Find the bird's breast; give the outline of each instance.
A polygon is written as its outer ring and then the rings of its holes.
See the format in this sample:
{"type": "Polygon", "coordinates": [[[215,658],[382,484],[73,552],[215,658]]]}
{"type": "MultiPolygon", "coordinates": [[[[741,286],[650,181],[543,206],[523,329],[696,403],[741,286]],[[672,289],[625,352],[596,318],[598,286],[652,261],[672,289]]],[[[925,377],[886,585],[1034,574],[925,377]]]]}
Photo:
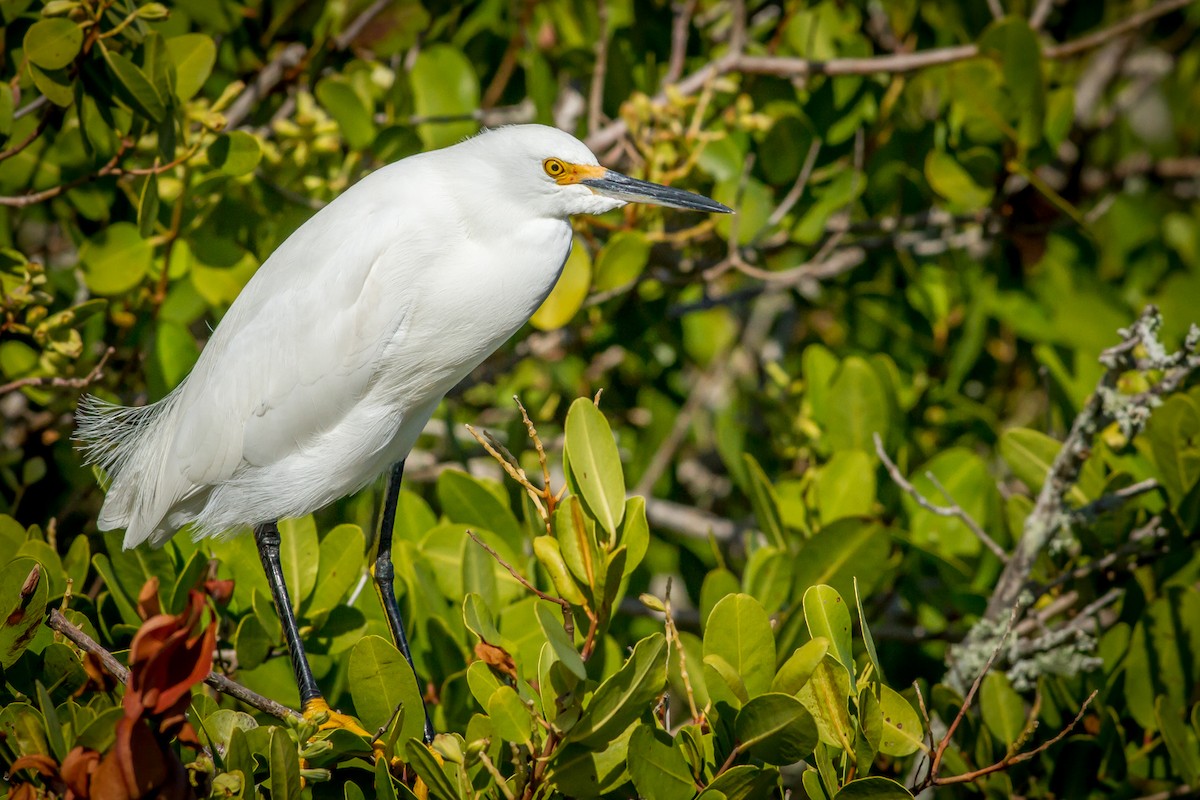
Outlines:
{"type": "Polygon", "coordinates": [[[572,245],[570,224],[559,220],[538,220],[511,227],[497,238],[465,237],[433,254],[417,280],[406,289],[409,310],[384,355],[382,369],[391,389],[406,395],[414,391],[424,399],[442,396],[517,332],[526,323],[553,289],[572,245]]]}

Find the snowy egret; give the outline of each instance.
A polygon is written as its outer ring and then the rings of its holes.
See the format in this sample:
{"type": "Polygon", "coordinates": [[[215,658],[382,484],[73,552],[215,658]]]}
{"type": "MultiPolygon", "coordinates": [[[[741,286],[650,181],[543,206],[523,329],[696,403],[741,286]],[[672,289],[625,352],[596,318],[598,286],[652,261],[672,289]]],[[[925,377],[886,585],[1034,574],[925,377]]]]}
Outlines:
{"type": "MultiPolygon", "coordinates": [[[[197,538],[251,527],[284,630],[306,717],[329,712],[335,725],[358,729],[351,718],[330,712],[308,665],[280,566],[278,520],[306,515],[360,489],[391,467],[372,572],[396,644],[413,664],[392,585],[391,537],[404,460],[444,395],[527,322],[553,288],[572,246],[571,214],[600,214],[632,202],[725,213],[731,209],[706,197],[628,177],[604,168],[585,145],[567,133],[538,124],[494,129],[451,147],[413,156],[370,174],[302,225],[261,266],[216,328],[191,373],[168,396],[149,406],[129,408],[87,398],[80,404],[78,434],[87,458],[105,468],[112,480],[97,522],[101,530],[125,529],[124,546],[161,545],[186,524],[197,538]]],[[[426,712],[425,737],[434,735],[426,712]]]]}

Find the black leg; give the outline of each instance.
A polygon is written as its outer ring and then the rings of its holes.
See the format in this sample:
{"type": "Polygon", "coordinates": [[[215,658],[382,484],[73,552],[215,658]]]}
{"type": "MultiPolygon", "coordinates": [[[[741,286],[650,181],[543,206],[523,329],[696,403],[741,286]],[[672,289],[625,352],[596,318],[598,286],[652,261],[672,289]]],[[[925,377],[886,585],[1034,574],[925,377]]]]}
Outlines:
{"type": "Polygon", "coordinates": [[[255,539],[276,609],[281,621],[302,705],[306,711],[313,701],[320,700],[322,696],[307,660],[300,636],[296,619],[291,607],[287,588],[282,573],[280,559],[280,535],[275,521],[257,526],[254,530],[255,539]]]}
{"type": "MultiPolygon", "coordinates": [[[[404,459],[394,464],[389,477],[378,540],[377,553],[372,569],[376,587],[387,617],[394,641],[410,665],[420,688],[420,679],[417,675],[407,638],[401,613],[396,598],[393,585],[394,569],[391,557],[392,537],[399,492],[404,469],[404,459]]],[[[435,734],[428,712],[422,701],[422,711],[424,715],[424,739],[426,744],[431,743],[435,734]]]]}

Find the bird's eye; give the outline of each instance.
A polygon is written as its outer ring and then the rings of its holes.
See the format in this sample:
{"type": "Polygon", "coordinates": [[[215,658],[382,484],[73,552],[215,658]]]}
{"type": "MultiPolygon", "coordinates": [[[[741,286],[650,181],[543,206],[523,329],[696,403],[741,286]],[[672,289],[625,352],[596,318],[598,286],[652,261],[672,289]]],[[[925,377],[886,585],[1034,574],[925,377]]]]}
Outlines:
{"type": "Polygon", "coordinates": [[[549,176],[556,179],[564,175],[566,171],[566,165],[561,160],[554,158],[548,158],[543,163],[544,172],[549,176]]]}

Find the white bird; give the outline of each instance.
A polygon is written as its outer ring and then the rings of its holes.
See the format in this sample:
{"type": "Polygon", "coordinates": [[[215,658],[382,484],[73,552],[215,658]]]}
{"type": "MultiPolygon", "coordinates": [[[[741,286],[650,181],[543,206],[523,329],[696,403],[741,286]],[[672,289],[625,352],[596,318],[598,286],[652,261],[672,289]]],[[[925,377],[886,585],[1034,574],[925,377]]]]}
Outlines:
{"type": "Polygon", "coordinates": [[[585,145],[567,133],[538,124],[495,129],[445,149],[413,156],[370,174],[304,223],[262,265],[221,320],[191,373],[163,400],[137,409],[112,405],[89,396],[80,404],[77,435],[87,458],[105,469],[112,480],[97,522],[101,530],[125,529],[125,548],[148,542],[159,547],[186,524],[197,539],[252,526],[285,630],[307,715],[329,711],[308,668],[278,565],[278,519],[304,516],[358,490],[392,467],[374,571],[395,639],[412,663],[391,585],[390,537],[403,462],[444,395],[526,323],[554,287],[572,245],[571,214],[600,214],[634,201],[721,213],[730,209],[699,195],[626,177],[603,167],[585,145]]]}

